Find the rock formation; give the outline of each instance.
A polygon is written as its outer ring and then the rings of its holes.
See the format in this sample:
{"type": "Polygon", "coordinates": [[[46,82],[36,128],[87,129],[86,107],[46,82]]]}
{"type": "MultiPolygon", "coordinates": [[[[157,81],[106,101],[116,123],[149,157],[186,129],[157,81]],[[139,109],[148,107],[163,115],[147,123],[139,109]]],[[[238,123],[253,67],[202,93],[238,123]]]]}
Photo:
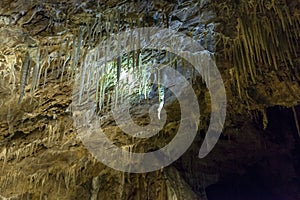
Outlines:
{"type": "MultiPolygon", "coordinates": [[[[207,199],[300,199],[300,132],[299,123],[300,109],[299,105],[300,95],[300,3],[296,0],[265,1],[225,0],[150,1],[78,0],[61,1],[53,0],[1,0],[0,5],[0,194],[1,199],[207,199]],[[189,80],[197,96],[201,115],[199,129],[193,143],[186,153],[170,166],[154,172],[136,174],[117,171],[108,167],[94,158],[78,137],[78,131],[74,125],[74,112],[71,105],[74,98],[74,85],[79,84],[81,70],[91,52],[114,34],[142,27],[157,27],[171,29],[192,38],[200,44],[215,60],[224,82],[227,98],[227,115],[222,135],[211,153],[202,159],[198,159],[198,153],[208,127],[212,110],[210,96],[203,77],[188,68],[190,62],[165,51],[138,49],[124,53],[116,59],[106,60],[97,73],[90,73],[89,80],[99,84],[94,91],[97,113],[103,117],[102,126],[108,136],[115,144],[133,151],[151,151],[162,147],[174,137],[180,123],[180,107],[170,92],[147,82],[150,78],[149,68],[141,68],[156,62],[169,63],[181,70],[189,80]],[[108,116],[113,96],[128,90],[112,89],[123,80],[128,80],[130,75],[140,80],[132,86],[133,95],[127,96],[132,103],[130,112],[135,123],[142,126],[151,122],[147,110],[160,99],[169,99],[163,104],[168,115],[164,128],[152,140],[141,139],[132,144],[125,133],[120,130],[113,118],[108,116]]],[[[99,64],[91,56],[88,63],[99,64]]],[[[111,54],[109,48],[104,54],[111,54]]]]}

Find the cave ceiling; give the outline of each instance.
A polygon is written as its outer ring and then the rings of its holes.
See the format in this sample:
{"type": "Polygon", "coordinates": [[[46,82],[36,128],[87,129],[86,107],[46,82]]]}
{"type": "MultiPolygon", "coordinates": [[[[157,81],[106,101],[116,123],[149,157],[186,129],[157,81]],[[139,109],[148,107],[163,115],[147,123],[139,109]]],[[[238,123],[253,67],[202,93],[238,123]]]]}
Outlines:
{"type": "MultiPolygon", "coordinates": [[[[278,107],[292,110],[300,138],[300,130],[297,121],[297,108],[300,98],[300,3],[296,0],[265,1],[227,0],[148,1],[84,0],[0,0],[0,164],[0,197],[39,199],[95,199],[99,196],[112,199],[130,198],[134,196],[140,199],[165,199],[173,195],[180,199],[198,199],[203,193],[203,189],[217,179],[215,175],[196,174],[195,178],[203,177],[200,189],[193,185],[194,177],[187,173],[181,175],[177,166],[148,174],[131,175],[117,172],[105,167],[89,154],[80,141],[75,139],[76,131],[73,125],[71,105],[74,85],[78,79],[78,72],[86,61],[86,57],[112,35],[136,28],[147,27],[168,28],[179,32],[197,41],[205,52],[213,56],[224,82],[227,99],[227,117],[222,135],[226,140],[221,141],[217,151],[213,153],[218,159],[209,158],[194,165],[209,174],[218,173],[211,168],[217,168],[221,162],[224,173],[243,172],[243,163],[258,155],[257,159],[275,154],[263,151],[269,145],[283,154],[293,149],[264,140],[264,133],[269,123],[268,109],[278,107]],[[242,157],[236,166],[227,163],[240,157],[239,153],[230,153],[235,148],[239,148],[250,155],[242,157]],[[222,157],[222,151],[229,152],[228,160],[222,157]],[[233,144],[229,142],[232,136],[233,144]]],[[[122,76],[122,72],[126,74],[134,74],[138,77],[146,77],[138,67],[152,63],[157,60],[170,60],[183,68],[189,62],[162,51],[138,50],[123,54],[121,59],[111,60],[99,77],[103,86],[97,97],[97,107],[104,115],[114,86],[122,76]]],[[[199,99],[201,115],[202,130],[206,130],[209,122],[210,105],[209,94],[200,75],[190,75],[191,82],[199,99]]],[[[178,122],[177,103],[171,100],[166,106],[172,117],[163,133],[172,135],[178,122]]],[[[109,117],[103,121],[111,138],[119,137],[115,142],[121,146],[127,138],[123,135],[119,136],[119,130],[109,117]]],[[[149,123],[149,119],[141,114],[142,106],[136,103],[141,89],[137,89],[136,95],[130,97],[133,102],[133,113],[142,118],[141,123],[149,123]]],[[[186,155],[177,164],[187,171],[193,161],[186,155]]],[[[140,149],[150,151],[147,140],[141,140],[140,149]]],[[[163,146],[166,141],[156,138],[156,147],[163,146]]],[[[189,152],[195,152],[193,147],[189,152]]]]}

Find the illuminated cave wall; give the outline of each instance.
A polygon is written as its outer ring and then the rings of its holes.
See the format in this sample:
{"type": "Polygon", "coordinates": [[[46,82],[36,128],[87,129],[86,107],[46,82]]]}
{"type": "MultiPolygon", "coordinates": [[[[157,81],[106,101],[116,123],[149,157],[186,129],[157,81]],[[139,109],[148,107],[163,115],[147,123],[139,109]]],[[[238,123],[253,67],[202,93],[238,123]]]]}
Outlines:
{"type": "MultiPolygon", "coordinates": [[[[0,4],[0,77],[0,197],[15,199],[169,199],[175,196],[179,199],[206,199],[205,188],[219,181],[227,183],[231,176],[243,176],[250,168],[258,164],[264,184],[270,184],[273,176],[277,176],[271,186],[274,194],[285,194],[292,199],[297,193],[297,159],[297,147],[299,127],[298,123],[300,90],[299,83],[299,68],[300,6],[298,1],[216,1],[106,1],[46,1],[2,0],[0,4]],[[113,33],[135,27],[152,26],[171,28],[194,38],[207,50],[213,53],[225,83],[228,103],[226,123],[221,138],[213,152],[203,160],[193,159],[197,154],[209,121],[210,104],[209,95],[200,77],[193,77],[192,83],[198,97],[201,111],[201,127],[195,142],[185,155],[172,166],[160,171],[147,174],[128,174],[115,171],[106,167],[92,157],[76,136],[70,107],[75,77],[88,52],[113,33]],[[283,123],[286,128],[279,132],[275,132],[276,123],[283,123]],[[282,115],[291,120],[286,121],[273,115],[282,115]],[[278,165],[285,170],[281,173],[278,165]],[[283,164],[286,157],[288,164],[283,164]]],[[[132,66],[131,70],[158,58],[167,56],[164,52],[137,51],[123,55],[122,63],[117,59],[110,62],[109,66],[102,80],[107,83],[102,90],[102,103],[98,104],[99,108],[104,107],[109,98],[108,92],[125,70],[128,63],[132,66]]],[[[166,134],[172,136],[178,124],[177,103],[171,103],[168,108],[173,119],[157,138],[155,146],[160,146],[166,134]]],[[[105,123],[112,137],[120,135],[109,118],[105,123]]],[[[174,61],[182,66],[188,64],[175,57],[174,61]]],[[[140,122],[148,122],[149,118],[141,116],[140,122]]],[[[144,108],[134,107],[137,113],[144,108]]],[[[121,144],[122,137],[118,138],[121,144]]]]}

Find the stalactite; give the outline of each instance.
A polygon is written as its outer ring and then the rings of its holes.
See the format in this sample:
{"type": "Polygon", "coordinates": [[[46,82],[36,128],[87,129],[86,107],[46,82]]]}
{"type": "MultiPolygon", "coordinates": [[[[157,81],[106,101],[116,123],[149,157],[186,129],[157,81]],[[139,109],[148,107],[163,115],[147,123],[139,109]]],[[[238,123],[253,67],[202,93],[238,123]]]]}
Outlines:
{"type": "Polygon", "coordinates": [[[98,31],[101,30],[102,33],[101,26],[101,14],[97,14],[96,17],[95,22],[91,29],[93,31],[91,37],[91,41],[93,42],[97,41],[95,39],[98,31]]]}
{"type": "Polygon", "coordinates": [[[299,136],[300,138],[300,129],[297,113],[295,107],[292,107],[293,114],[295,122],[296,128],[299,136]]]}
{"type": "Polygon", "coordinates": [[[0,154],[0,160],[4,159],[3,160],[3,163],[1,168],[1,172],[3,172],[4,169],[7,162],[7,149],[5,146],[4,148],[0,154]]]}
{"type": "Polygon", "coordinates": [[[69,55],[64,61],[63,66],[62,64],[61,77],[60,82],[64,81],[63,80],[64,75],[67,63],[71,60],[71,56],[69,55]]]}
{"type": "Polygon", "coordinates": [[[100,94],[99,96],[100,90],[100,75],[101,71],[99,70],[100,71],[96,72],[96,94],[95,92],[96,98],[96,103],[98,107],[99,107],[99,105],[100,97],[99,99],[100,94]]]}
{"type": "Polygon", "coordinates": [[[80,78],[80,83],[79,98],[79,104],[81,101],[82,95],[83,93],[84,88],[85,90],[85,83],[86,85],[85,80],[85,79],[87,71],[88,65],[89,65],[89,61],[90,60],[86,61],[82,64],[83,68],[82,66],[83,70],[80,78]]]}
{"type": "Polygon", "coordinates": [[[117,57],[118,55],[117,60],[117,81],[121,80],[120,79],[121,67],[121,58],[122,60],[120,53],[120,39],[118,36],[118,53],[117,57]]]}
{"type": "Polygon", "coordinates": [[[71,38],[65,38],[66,42],[65,40],[65,45],[61,44],[62,49],[64,45],[65,49],[61,51],[65,53],[64,54],[63,58],[60,59],[61,63],[60,61],[60,67],[58,68],[62,69],[60,71],[61,75],[60,73],[60,82],[62,82],[66,68],[67,63],[70,61],[71,57],[71,55],[69,55],[70,39],[71,38]]]}
{"type": "Polygon", "coordinates": [[[18,102],[20,104],[25,94],[25,88],[27,83],[26,82],[30,63],[30,57],[28,52],[26,52],[25,57],[24,66],[23,64],[22,73],[21,79],[20,92],[20,96],[18,102]]]}
{"type": "Polygon", "coordinates": [[[57,66],[58,66],[56,78],[58,79],[61,73],[60,74],[62,67],[61,68],[63,61],[64,50],[63,48],[64,46],[62,42],[60,45],[59,43],[59,49],[57,61],[57,66]]]}
{"type": "Polygon", "coordinates": [[[130,20],[129,24],[130,23],[129,27],[130,31],[130,42],[129,40],[130,44],[131,54],[130,58],[131,56],[130,60],[132,60],[132,67],[134,71],[135,69],[135,53],[134,49],[135,49],[134,43],[135,45],[135,40],[133,34],[133,29],[134,25],[133,23],[133,19],[130,19],[130,20]]]}
{"type": "MultiPolygon", "coordinates": [[[[49,50],[47,46],[43,57],[40,56],[40,59],[38,59],[42,61],[42,63],[39,63],[40,67],[39,65],[39,70],[37,78],[37,81],[36,81],[38,85],[40,83],[40,79],[42,75],[42,71],[44,67],[46,62],[45,60],[48,60],[49,56],[48,58],[49,55],[48,54],[49,50]]],[[[44,77],[45,79],[45,76],[44,77]]]]}
{"type": "MultiPolygon", "coordinates": [[[[245,88],[250,83],[256,83],[257,71],[262,75],[262,66],[274,67],[274,71],[278,71],[282,65],[286,66],[288,68],[295,68],[294,63],[294,57],[297,56],[297,46],[296,46],[300,31],[299,21],[296,21],[297,17],[293,15],[288,6],[282,6],[280,2],[273,1],[269,5],[261,1],[249,3],[250,2],[241,2],[238,6],[237,31],[236,37],[232,39],[224,37],[221,37],[220,42],[222,40],[225,56],[232,59],[236,73],[236,83],[243,83],[245,88]],[[229,41],[234,42],[231,48],[227,49],[229,41]],[[264,13],[264,15],[258,14],[259,13],[264,13]]],[[[239,92],[242,92],[241,84],[239,84],[239,92]]],[[[295,77],[297,75],[290,75],[295,77]]]]}
{"type": "Polygon", "coordinates": [[[53,56],[51,52],[47,57],[47,66],[44,71],[44,75],[43,90],[44,90],[47,80],[47,77],[49,68],[51,68],[51,66],[53,70],[53,66],[52,63],[51,65],[54,56],[53,56]]]}
{"type": "Polygon", "coordinates": [[[38,81],[37,83],[38,79],[39,72],[40,62],[40,47],[38,47],[36,57],[36,62],[33,73],[32,78],[31,86],[30,91],[31,95],[31,99],[30,103],[32,103],[33,95],[34,91],[36,90],[38,86],[38,81]]]}
{"type": "Polygon", "coordinates": [[[103,90],[105,78],[104,80],[105,77],[102,77],[100,81],[102,82],[100,82],[99,93],[99,102],[98,100],[99,107],[98,105],[100,112],[102,110],[103,106],[102,107],[104,99],[103,94],[103,90]]]}
{"type": "MultiPolygon", "coordinates": [[[[90,69],[87,75],[87,80],[86,78],[87,83],[85,87],[86,87],[87,96],[88,95],[90,94],[91,85],[94,85],[94,79],[90,77],[92,76],[91,73],[92,73],[90,69]]],[[[90,66],[90,63],[89,64],[90,66]]]]}
{"type": "MultiPolygon", "coordinates": [[[[11,60],[11,63],[9,63],[9,83],[12,83],[11,90],[11,92],[13,92],[16,86],[16,80],[15,71],[16,73],[15,67],[14,67],[17,62],[17,58],[13,58],[15,59],[11,60]]],[[[4,74],[0,73],[3,75],[3,80],[4,80],[6,76],[5,72],[4,74]]]]}
{"type": "Polygon", "coordinates": [[[158,90],[159,100],[158,115],[158,119],[160,119],[160,117],[161,111],[164,105],[164,87],[161,83],[162,80],[161,80],[163,77],[163,73],[162,75],[159,69],[158,71],[158,84],[157,82],[158,86],[158,90]]]}
{"type": "Polygon", "coordinates": [[[115,91],[115,95],[114,99],[115,103],[114,107],[117,108],[118,106],[119,100],[118,102],[119,94],[119,90],[120,86],[119,83],[117,83],[115,91]]]}
{"type": "Polygon", "coordinates": [[[77,44],[74,40],[73,52],[74,50],[73,59],[73,60],[71,72],[71,79],[73,79],[74,74],[80,58],[79,58],[82,45],[84,32],[85,32],[85,28],[84,27],[80,27],[79,30],[79,36],[77,40],[77,44]],[[76,43],[77,45],[77,46],[75,45],[76,43]]]}
{"type": "Polygon", "coordinates": [[[110,105],[111,97],[111,93],[108,93],[107,96],[107,103],[106,108],[109,109],[110,105]]]}
{"type": "Polygon", "coordinates": [[[263,117],[263,129],[265,130],[266,129],[268,125],[268,122],[267,111],[265,110],[262,111],[263,117]]]}
{"type": "MultiPolygon", "coordinates": [[[[138,71],[139,67],[140,57],[141,49],[140,51],[141,46],[140,42],[141,38],[140,34],[141,35],[139,28],[138,30],[138,33],[136,45],[136,63],[135,65],[138,71]]],[[[140,21],[138,18],[137,23],[137,28],[141,27],[140,26],[140,21]]]]}

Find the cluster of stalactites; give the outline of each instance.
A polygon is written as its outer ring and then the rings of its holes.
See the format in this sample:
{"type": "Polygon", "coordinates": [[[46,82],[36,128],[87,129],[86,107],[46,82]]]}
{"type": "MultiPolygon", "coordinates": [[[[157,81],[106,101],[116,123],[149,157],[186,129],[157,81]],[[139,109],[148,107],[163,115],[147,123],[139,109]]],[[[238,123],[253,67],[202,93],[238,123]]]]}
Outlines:
{"type": "Polygon", "coordinates": [[[288,5],[279,1],[241,1],[236,8],[237,15],[235,15],[237,22],[236,29],[237,33],[235,37],[223,37],[222,43],[224,44],[225,56],[232,61],[234,68],[233,79],[236,79],[237,88],[240,96],[245,94],[242,85],[255,84],[259,75],[263,75],[264,71],[270,70],[279,71],[284,67],[291,70],[291,76],[296,76],[292,78],[300,79],[298,66],[296,66],[294,58],[296,58],[299,51],[298,46],[300,35],[300,16],[296,11],[296,6],[288,5]]]}
{"type": "MultiPolygon", "coordinates": [[[[71,83],[83,63],[87,53],[102,41],[119,32],[129,30],[135,27],[148,26],[146,18],[147,16],[127,13],[126,7],[117,7],[97,14],[89,19],[89,21],[83,24],[75,31],[70,32],[66,31],[60,35],[48,37],[40,40],[33,39],[36,43],[33,45],[28,45],[20,51],[14,48],[15,53],[21,61],[19,64],[21,69],[16,71],[15,66],[17,61],[11,64],[2,76],[1,84],[4,85],[8,83],[10,84],[11,93],[18,91],[20,92],[19,103],[21,103],[28,90],[30,90],[30,95],[34,96],[35,91],[42,85],[42,88],[44,88],[50,73],[54,71],[56,74],[56,79],[62,82],[66,77],[71,83]]],[[[136,50],[129,56],[131,60],[131,64],[135,69],[140,63],[140,51],[137,45],[136,50]]],[[[116,74],[118,79],[120,78],[120,62],[116,63],[117,70],[116,74]]],[[[152,16],[154,21],[160,20],[152,16]]]]}
{"type": "Polygon", "coordinates": [[[82,105],[95,100],[98,111],[106,111],[117,105],[122,104],[126,101],[131,103],[145,99],[158,98],[159,102],[163,105],[165,92],[164,88],[160,83],[161,79],[163,76],[160,72],[164,66],[180,69],[182,74],[192,81],[196,77],[192,75],[191,68],[184,59],[178,57],[172,53],[150,49],[145,49],[140,51],[131,51],[119,56],[114,57],[112,52],[104,50],[104,54],[103,57],[98,57],[100,53],[97,51],[93,51],[89,56],[88,54],[81,67],[81,72],[77,75],[74,97],[78,99],[78,103],[82,105]]]}

